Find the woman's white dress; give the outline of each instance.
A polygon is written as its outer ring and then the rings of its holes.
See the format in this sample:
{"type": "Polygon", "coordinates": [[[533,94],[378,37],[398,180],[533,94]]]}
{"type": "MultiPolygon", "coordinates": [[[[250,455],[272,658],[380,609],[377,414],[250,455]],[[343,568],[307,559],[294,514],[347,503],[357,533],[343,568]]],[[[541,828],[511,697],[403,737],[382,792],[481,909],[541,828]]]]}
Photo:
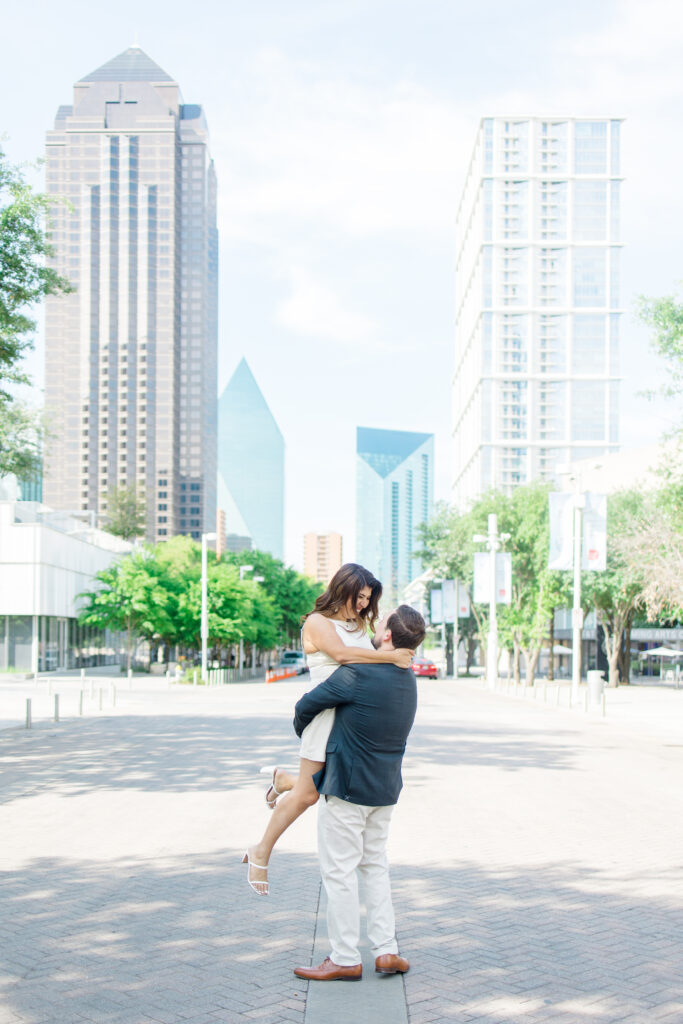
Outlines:
{"type": "MultiPolygon", "coordinates": [[[[301,739],[300,757],[323,763],[326,759],[326,746],[334,722],[335,708],[322,710],[304,729],[301,739]]],[[[339,667],[339,663],[321,650],[306,656],[310,674],[311,689],[324,681],[339,667]]],[[[346,646],[372,649],[373,645],[367,633],[354,625],[350,630],[345,623],[338,620],[331,619],[339,636],[346,646]]]]}

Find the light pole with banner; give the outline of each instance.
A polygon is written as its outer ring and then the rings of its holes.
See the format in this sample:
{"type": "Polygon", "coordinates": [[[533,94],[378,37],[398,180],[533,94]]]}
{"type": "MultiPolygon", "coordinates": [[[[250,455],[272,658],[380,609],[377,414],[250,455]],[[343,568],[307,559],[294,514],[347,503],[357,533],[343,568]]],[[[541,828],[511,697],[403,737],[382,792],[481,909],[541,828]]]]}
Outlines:
{"type": "Polygon", "coordinates": [[[494,512],[488,515],[488,535],[476,534],[473,538],[474,542],[486,544],[488,551],[484,553],[475,554],[475,589],[474,600],[484,601],[488,596],[489,606],[489,628],[487,650],[487,680],[490,689],[495,689],[498,673],[498,646],[497,613],[496,605],[499,600],[505,603],[510,603],[510,585],[511,563],[510,555],[505,556],[497,554],[501,544],[511,537],[508,533],[498,533],[497,516],[494,512]]]}
{"type": "Polygon", "coordinates": [[[216,540],[216,533],[203,533],[201,540],[201,624],[200,632],[201,640],[201,679],[205,684],[207,680],[207,652],[209,632],[208,623],[208,598],[207,559],[207,541],[216,540]]]}
{"type": "MultiPolygon", "coordinates": [[[[581,570],[604,571],[606,567],[606,495],[582,491],[579,473],[572,474],[568,467],[558,467],[558,475],[567,476],[574,482],[574,492],[550,492],[549,499],[550,536],[548,567],[553,570],[573,570],[572,641],[572,669],[571,704],[578,703],[581,675],[581,656],[583,621],[583,612],[581,604],[581,570]]],[[[600,468],[600,464],[595,464],[594,469],[600,468]]]]}

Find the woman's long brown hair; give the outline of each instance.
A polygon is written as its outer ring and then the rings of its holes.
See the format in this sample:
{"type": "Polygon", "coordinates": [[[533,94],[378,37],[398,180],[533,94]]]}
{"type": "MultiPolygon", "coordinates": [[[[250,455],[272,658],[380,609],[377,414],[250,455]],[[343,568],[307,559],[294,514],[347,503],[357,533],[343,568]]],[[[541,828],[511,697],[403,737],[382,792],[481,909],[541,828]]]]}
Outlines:
{"type": "MultiPolygon", "coordinates": [[[[353,563],[346,563],[334,574],[324,593],[317,598],[312,612],[317,612],[331,619],[346,607],[351,599],[354,610],[354,615],[359,627],[374,632],[374,624],[377,618],[379,601],[382,594],[382,584],[363,566],[353,563]],[[369,604],[359,613],[355,611],[356,603],[359,593],[365,587],[370,587],[371,593],[369,604]]],[[[303,621],[309,616],[304,616],[303,621]]]]}

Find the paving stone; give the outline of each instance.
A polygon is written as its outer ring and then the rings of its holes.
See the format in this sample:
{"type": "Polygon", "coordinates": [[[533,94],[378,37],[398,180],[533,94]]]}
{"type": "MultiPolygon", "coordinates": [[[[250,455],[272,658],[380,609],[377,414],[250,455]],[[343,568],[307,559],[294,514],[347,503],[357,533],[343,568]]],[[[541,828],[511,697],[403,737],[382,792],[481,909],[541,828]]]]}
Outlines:
{"type": "MultiPolygon", "coordinates": [[[[296,764],[296,743],[290,730],[292,704],[301,687],[290,684],[226,687],[192,692],[190,687],[120,695],[116,713],[63,722],[60,728],[0,731],[0,833],[1,1024],[281,1024],[318,1024],[306,1014],[305,985],[291,974],[293,965],[310,961],[319,903],[319,878],[315,854],[315,812],[309,812],[285,836],[271,864],[272,897],[260,900],[247,888],[240,855],[268,820],[257,767],[272,760],[296,764]]],[[[578,1024],[678,1024],[683,1017],[679,982],[683,929],[682,827],[677,786],[683,764],[683,711],[649,693],[642,713],[627,710],[642,694],[618,692],[612,721],[494,694],[466,682],[420,682],[420,709],[405,761],[405,788],[394,816],[390,845],[400,949],[412,961],[405,987],[410,1024],[578,1024]],[[668,721],[655,721],[656,703],[668,721]]],[[[337,986],[343,1014],[344,986],[337,986]]]]}

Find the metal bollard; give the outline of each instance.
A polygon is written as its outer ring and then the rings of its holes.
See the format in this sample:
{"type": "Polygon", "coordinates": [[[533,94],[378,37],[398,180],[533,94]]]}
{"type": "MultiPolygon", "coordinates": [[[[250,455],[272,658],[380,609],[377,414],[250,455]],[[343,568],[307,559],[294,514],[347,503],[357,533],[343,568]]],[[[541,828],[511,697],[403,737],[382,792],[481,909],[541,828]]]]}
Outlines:
{"type": "Polygon", "coordinates": [[[85,677],[85,668],[81,668],[80,671],[80,678],[83,680],[85,677]]]}
{"type": "Polygon", "coordinates": [[[84,691],[81,689],[79,693],[79,706],[78,715],[81,716],[83,715],[83,705],[84,691]]]}
{"type": "Polygon", "coordinates": [[[129,690],[132,690],[132,669],[128,669],[128,674],[127,672],[128,680],[128,686],[129,690]]]}
{"type": "Polygon", "coordinates": [[[556,706],[558,706],[559,708],[560,702],[560,685],[558,684],[556,688],[556,706]]]}
{"type": "Polygon", "coordinates": [[[100,686],[98,693],[99,691],[98,708],[101,712],[103,708],[103,690],[100,686]]]}
{"type": "Polygon", "coordinates": [[[91,700],[94,696],[94,681],[92,678],[89,680],[90,686],[90,691],[89,695],[91,700]]]}
{"type": "Polygon", "coordinates": [[[59,723],[59,694],[54,694],[54,721],[59,723]]]}
{"type": "Polygon", "coordinates": [[[111,689],[111,691],[112,707],[116,707],[116,688],[115,684],[112,684],[111,689]]]}
{"type": "Polygon", "coordinates": [[[32,703],[31,698],[26,698],[26,705],[25,728],[29,730],[32,726],[32,710],[31,712],[32,703]]]}
{"type": "Polygon", "coordinates": [[[193,684],[195,687],[198,683],[198,674],[196,668],[193,672],[193,684]]]}

